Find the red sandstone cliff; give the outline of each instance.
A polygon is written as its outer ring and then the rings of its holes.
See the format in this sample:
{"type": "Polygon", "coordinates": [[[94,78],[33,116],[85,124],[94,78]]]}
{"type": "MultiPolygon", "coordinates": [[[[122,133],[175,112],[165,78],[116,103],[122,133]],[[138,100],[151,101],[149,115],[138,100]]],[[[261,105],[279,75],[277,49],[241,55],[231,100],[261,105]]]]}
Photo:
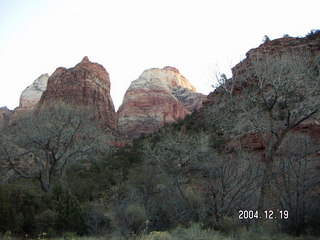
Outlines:
{"type": "MultiPolygon", "coordinates": [[[[252,61],[256,61],[264,58],[268,56],[297,53],[306,54],[309,58],[320,57],[320,38],[319,34],[317,36],[310,38],[307,37],[303,38],[298,38],[288,37],[272,40],[260,45],[258,48],[254,48],[247,52],[245,60],[243,60],[232,69],[233,78],[237,80],[239,76],[248,74],[247,72],[252,64],[252,61]]],[[[320,145],[320,118],[319,114],[306,120],[293,129],[288,135],[287,139],[292,139],[296,136],[304,136],[311,140],[311,148],[315,149],[316,147],[320,145]]],[[[249,133],[244,133],[240,139],[229,138],[227,149],[231,150],[237,148],[242,148],[258,152],[261,152],[265,147],[261,138],[257,132],[247,132],[249,133]]],[[[220,87],[208,95],[206,102],[203,104],[217,104],[224,94],[224,90],[220,87]]],[[[242,92],[250,83],[247,82],[235,81],[234,90],[234,94],[242,94],[242,92]]]]}
{"type": "Polygon", "coordinates": [[[109,74],[103,66],[97,63],[90,62],[88,58],[84,57],[82,61],[74,67],[69,69],[61,67],[56,69],[56,70],[48,80],[47,89],[43,94],[39,102],[39,107],[52,104],[56,101],[61,101],[71,105],[85,106],[92,110],[92,114],[95,119],[101,122],[103,126],[107,127],[116,128],[116,116],[114,106],[110,94],[110,85],[109,74]]]}

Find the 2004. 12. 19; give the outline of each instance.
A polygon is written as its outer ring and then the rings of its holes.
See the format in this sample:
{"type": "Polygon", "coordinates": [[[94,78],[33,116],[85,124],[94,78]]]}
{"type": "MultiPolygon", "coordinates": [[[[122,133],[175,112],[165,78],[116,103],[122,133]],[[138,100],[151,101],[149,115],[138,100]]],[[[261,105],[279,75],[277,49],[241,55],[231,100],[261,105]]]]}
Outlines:
{"type": "Polygon", "coordinates": [[[239,210],[238,213],[239,213],[238,218],[240,220],[244,220],[263,219],[271,220],[278,219],[288,219],[289,217],[289,211],[287,210],[266,210],[262,211],[256,210],[239,210]]]}

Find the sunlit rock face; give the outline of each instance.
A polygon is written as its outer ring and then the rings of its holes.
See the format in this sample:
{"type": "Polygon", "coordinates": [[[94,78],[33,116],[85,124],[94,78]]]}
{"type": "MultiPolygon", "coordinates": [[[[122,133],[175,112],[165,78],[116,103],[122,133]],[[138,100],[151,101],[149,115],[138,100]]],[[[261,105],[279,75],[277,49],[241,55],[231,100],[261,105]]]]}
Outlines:
{"type": "Polygon", "coordinates": [[[110,83],[109,74],[103,66],[97,63],[90,62],[88,57],[84,57],[82,61],[74,67],[69,69],[61,67],[57,68],[56,70],[48,80],[47,89],[43,94],[39,103],[39,107],[49,105],[55,102],[65,102],[66,104],[70,104],[78,106],[84,106],[90,108],[90,114],[104,126],[110,128],[116,128],[116,116],[113,102],[110,93],[110,83]]]}
{"type": "Polygon", "coordinates": [[[37,105],[43,93],[46,89],[48,80],[50,76],[46,73],[41,75],[30,85],[26,88],[24,90],[21,94],[20,97],[20,101],[19,106],[14,109],[10,115],[10,121],[11,123],[18,119],[22,114],[29,113],[33,111],[37,105]]]}
{"type": "Polygon", "coordinates": [[[21,93],[20,100],[19,108],[28,109],[32,109],[36,106],[40,99],[43,93],[46,89],[48,80],[50,76],[46,73],[47,74],[43,74],[39,77],[29,86],[21,93]]]}
{"type": "Polygon", "coordinates": [[[138,137],[142,134],[149,134],[155,131],[166,123],[171,123],[183,118],[195,110],[202,106],[202,101],[205,97],[203,94],[195,93],[195,89],[189,81],[181,75],[177,69],[172,67],[166,67],[162,69],[158,68],[154,68],[146,70],[140,75],[138,79],[133,81],[127,91],[124,97],[123,102],[117,113],[118,119],[118,130],[122,133],[132,138],[138,137]]]}

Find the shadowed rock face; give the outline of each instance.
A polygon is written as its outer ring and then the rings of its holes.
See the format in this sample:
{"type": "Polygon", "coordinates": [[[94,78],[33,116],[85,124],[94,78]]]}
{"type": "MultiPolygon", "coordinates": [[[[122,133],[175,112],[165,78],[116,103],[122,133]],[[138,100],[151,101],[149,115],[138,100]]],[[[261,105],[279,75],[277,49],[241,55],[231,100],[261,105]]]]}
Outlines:
{"type": "Polygon", "coordinates": [[[194,92],[186,88],[180,87],[182,86],[176,86],[178,87],[174,87],[171,92],[188,111],[192,112],[199,109],[201,106],[202,108],[202,103],[205,99],[206,101],[206,96],[200,93],[194,92]]]}
{"type": "Polygon", "coordinates": [[[204,94],[195,93],[195,89],[188,80],[183,77],[176,68],[170,67],[166,67],[162,69],[156,68],[145,70],[138,79],[132,82],[124,97],[123,102],[117,113],[118,119],[118,128],[120,132],[134,138],[138,137],[142,134],[148,134],[154,132],[165,123],[171,123],[183,118],[188,114],[201,107],[202,106],[202,102],[205,98],[204,94]]]}
{"type": "MultiPolygon", "coordinates": [[[[320,40],[319,36],[312,39],[307,37],[303,38],[286,37],[272,40],[260,45],[259,47],[251,49],[246,53],[246,57],[239,63],[235,65],[232,69],[232,74],[234,78],[237,78],[238,76],[247,72],[251,65],[253,60],[261,58],[261,59],[267,56],[286,54],[295,53],[309,53],[312,57],[320,56],[320,40]]],[[[222,89],[217,89],[208,95],[206,102],[213,104],[216,103],[220,93],[222,89]]],[[[235,86],[237,91],[242,91],[240,90],[246,86],[239,84],[239,86],[235,86]]]]}
{"type": "Polygon", "coordinates": [[[101,64],[90,62],[88,58],[84,57],[82,61],[73,68],[68,69],[61,67],[56,69],[56,70],[48,80],[47,88],[40,99],[39,106],[40,107],[51,104],[55,102],[66,102],[64,103],[80,106],[86,106],[92,111],[91,113],[95,119],[101,122],[103,126],[107,127],[116,128],[116,116],[114,106],[110,94],[110,85],[109,74],[101,64]]]}
{"type": "Polygon", "coordinates": [[[273,40],[260,45],[260,47],[249,50],[246,54],[246,58],[234,67],[232,69],[232,74],[236,77],[237,75],[245,73],[252,63],[252,61],[261,58],[261,59],[267,56],[287,54],[296,53],[300,54],[301,53],[308,53],[312,56],[320,56],[320,39],[318,35],[315,39],[310,39],[306,37],[304,38],[300,38],[286,37],[273,40]]]}

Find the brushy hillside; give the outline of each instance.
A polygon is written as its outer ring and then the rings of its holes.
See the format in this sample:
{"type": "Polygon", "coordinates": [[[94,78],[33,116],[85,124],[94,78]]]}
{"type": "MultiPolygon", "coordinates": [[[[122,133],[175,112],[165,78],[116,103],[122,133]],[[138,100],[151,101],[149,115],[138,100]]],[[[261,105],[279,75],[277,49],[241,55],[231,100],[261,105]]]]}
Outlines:
{"type": "Polygon", "coordinates": [[[42,239],[138,239],[150,240],[201,239],[318,239],[320,222],[319,166],[320,142],[320,84],[319,31],[314,31],[304,38],[285,38],[269,41],[248,53],[246,58],[233,69],[233,77],[227,80],[224,74],[218,77],[219,85],[209,96],[203,108],[177,123],[166,125],[151,135],[142,137],[121,148],[114,148],[110,142],[115,141],[109,133],[100,130],[83,111],[69,106],[53,106],[50,110],[22,118],[13,125],[0,130],[0,158],[1,162],[0,191],[0,231],[3,239],[25,238],[42,239]]]}

